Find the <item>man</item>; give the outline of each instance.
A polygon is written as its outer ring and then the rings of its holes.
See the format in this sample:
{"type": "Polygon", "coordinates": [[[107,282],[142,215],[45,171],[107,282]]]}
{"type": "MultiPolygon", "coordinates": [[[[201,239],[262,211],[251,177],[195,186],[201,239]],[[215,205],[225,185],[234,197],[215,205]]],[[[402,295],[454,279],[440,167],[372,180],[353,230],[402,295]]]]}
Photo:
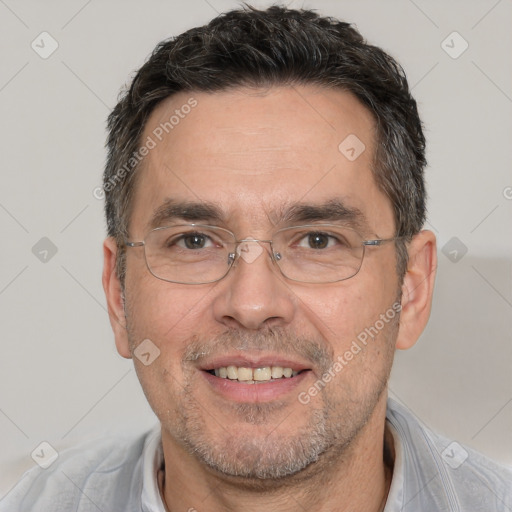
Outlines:
{"type": "Polygon", "coordinates": [[[417,110],[401,67],[380,49],[367,44],[352,26],[308,12],[274,7],[261,11],[249,8],[228,13],[159,45],[109,117],[108,159],[104,180],[109,238],[105,241],[103,282],[118,352],[132,358],[147,399],[161,422],[158,429],[132,443],[107,443],[61,454],[61,463],[28,475],[8,497],[1,510],[199,511],[250,510],[371,511],[512,511],[512,472],[425,429],[407,410],[387,398],[387,385],[395,349],[407,349],[416,342],[429,317],[436,264],[435,235],[421,228],[425,219],[424,158],[425,143],[417,110]],[[448,464],[443,453],[451,445],[449,456],[461,464],[448,464]]]}

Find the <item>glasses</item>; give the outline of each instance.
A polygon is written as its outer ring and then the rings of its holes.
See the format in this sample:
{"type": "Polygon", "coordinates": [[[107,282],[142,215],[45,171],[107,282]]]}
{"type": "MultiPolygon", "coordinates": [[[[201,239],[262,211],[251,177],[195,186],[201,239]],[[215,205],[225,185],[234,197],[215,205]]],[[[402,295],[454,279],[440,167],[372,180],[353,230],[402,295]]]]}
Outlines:
{"type": "Polygon", "coordinates": [[[248,263],[252,263],[256,259],[264,252],[261,244],[269,244],[271,260],[278,268],[283,276],[293,281],[318,284],[342,281],[355,276],[360,270],[367,246],[378,247],[398,238],[365,240],[358,232],[348,227],[332,224],[319,224],[295,226],[281,229],[275,232],[271,240],[257,240],[250,238],[237,240],[233,232],[220,227],[198,224],[180,224],[153,229],[141,242],[125,242],[127,247],[131,248],[143,246],[147,268],[154,277],[165,281],[182,284],[206,284],[215,282],[224,278],[240,257],[248,263]]]}

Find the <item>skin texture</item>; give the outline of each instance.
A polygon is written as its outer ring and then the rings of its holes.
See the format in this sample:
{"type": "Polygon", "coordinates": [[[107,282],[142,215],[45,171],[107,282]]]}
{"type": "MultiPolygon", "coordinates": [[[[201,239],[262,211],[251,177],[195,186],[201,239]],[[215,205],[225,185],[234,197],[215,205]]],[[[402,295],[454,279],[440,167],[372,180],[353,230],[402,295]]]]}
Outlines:
{"type": "MultiPolygon", "coordinates": [[[[112,239],[105,240],[103,281],[119,354],[128,358],[142,341],[149,338],[160,350],[160,356],[146,367],[134,356],[134,363],[145,394],[161,422],[166,469],[163,493],[170,510],[268,510],[296,510],[299,505],[312,511],[328,510],[379,511],[389,485],[390,473],[383,461],[387,384],[395,348],[406,349],[415,344],[429,317],[436,262],[434,234],[422,230],[409,245],[410,262],[402,286],[396,272],[396,256],[394,243],[367,249],[360,272],[349,280],[328,284],[303,284],[285,279],[274,265],[264,244],[262,254],[250,263],[241,259],[222,281],[204,285],[181,285],[156,279],[146,268],[143,248],[128,249],[124,301],[121,284],[115,273],[116,244],[112,239]],[[290,390],[269,401],[253,395],[248,401],[229,399],[208,381],[202,368],[216,358],[235,355],[252,360],[290,360],[308,369],[290,390]],[[357,336],[393,307],[398,299],[402,312],[391,320],[305,405],[298,399],[348,351],[357,336]]],[[[285,226],[281,214],[294,203],[318,205],[335,199],[365,215],[360,230],[365,239],[394,237],[395,229],[391,203],[377,187],[371,169],[375,143],[373,117],[349,92],[308,86],[240,89],[216,93],[179,93],[160,104],[149,119],[142,141],[193,96],[198,105],[148,154],[138,175],[129,230],[132,242],[145,239],[153,212],[166,200],[214,203],[225,216],[212,222],[234,232],[237,238],[269,239],[274,231],[285,226]],[[349,161],[337,147],[350,134],[356,134],[367,148],[355,161],[349,161]]],[[[196,222],[212,223],[208,218],[196,222]]]]}

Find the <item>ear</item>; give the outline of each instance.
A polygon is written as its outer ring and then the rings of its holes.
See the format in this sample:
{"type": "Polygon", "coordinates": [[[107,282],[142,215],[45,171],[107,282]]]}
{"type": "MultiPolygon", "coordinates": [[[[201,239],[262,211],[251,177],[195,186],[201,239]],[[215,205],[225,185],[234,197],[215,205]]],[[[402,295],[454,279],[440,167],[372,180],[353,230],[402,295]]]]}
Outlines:
{"type": "Polygon", "coordinates": [[[425,327],[430,315],[437,263],[436,240],[434,233],[427,230],[423,230],[412,238],[408,249],[409,257],[408,266],[402,286],[402,293],[400,325],[396,344],[396,348],[404,350],[410,348],[415,344],[425,327]]]}
{"type": "Polygon", "coordinates": [[[116,272],[117,245],[114,238],[110,237],[105,240],[103,245],[104,261],[102,280],[104,291],[106,296],[110,321],[115,337],[115,341],[117,349],[120,355],[126,358],[131,358],[127,332],[124,305],[124,301],[121,284],[116,272]]]}

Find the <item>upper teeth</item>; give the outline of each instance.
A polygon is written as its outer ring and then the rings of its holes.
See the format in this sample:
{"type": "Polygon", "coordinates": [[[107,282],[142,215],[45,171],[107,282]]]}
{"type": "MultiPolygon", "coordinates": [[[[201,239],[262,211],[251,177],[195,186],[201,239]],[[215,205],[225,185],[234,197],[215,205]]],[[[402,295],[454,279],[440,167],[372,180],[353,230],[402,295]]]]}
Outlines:
{"type": "Polygon", "coordinates": [[[272,379],[278,379],[284,377],[289,378],[298,374],[298,371],[293,371],[292,368],[277,366],[269,366],[257,368],[231,366],[216,368],[214,371],[216,376],[222,378],[229,378],[227,379],[242,381],[246,383],[251,383],[264,381],[268,381],[272,379]]]}

